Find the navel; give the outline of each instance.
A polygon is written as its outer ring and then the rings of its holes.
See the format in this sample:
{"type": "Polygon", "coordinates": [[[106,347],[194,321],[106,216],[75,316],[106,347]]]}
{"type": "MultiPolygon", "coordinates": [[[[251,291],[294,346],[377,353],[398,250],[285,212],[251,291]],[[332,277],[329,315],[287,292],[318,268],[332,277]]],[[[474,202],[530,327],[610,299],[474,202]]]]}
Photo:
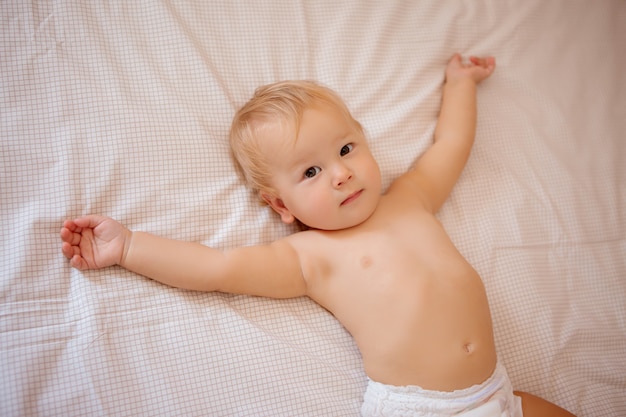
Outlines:
{"type": "Polygon", "coordinates": [[[474,350],[474,346],[473,344],[468,342],[463,345],[463,351],[468,354],[471,354],[474,350]]]}

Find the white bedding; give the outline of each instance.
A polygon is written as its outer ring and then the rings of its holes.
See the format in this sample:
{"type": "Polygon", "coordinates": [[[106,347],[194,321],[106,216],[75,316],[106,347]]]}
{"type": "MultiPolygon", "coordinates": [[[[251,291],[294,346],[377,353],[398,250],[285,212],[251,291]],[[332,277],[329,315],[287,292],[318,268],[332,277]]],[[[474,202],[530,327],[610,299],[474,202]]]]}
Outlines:
{"type": "Polygon", "coordinates": [[[339,91],[366,129],[387,185],[430,144],[437,114],[445,64],[453,52],[496,55],[498,70],[479,87],[479,120],[476,144],[465,172],[439,217],[460,249],[482,275],[489,295],[498,349],[516,388],[538,394],[581,416],[626,416],[626,83],[626,5],[625,1],[538,0],[463,2],[451,0],[399,1],[209,2],[199,1],[123,2],[37,1],[7,0],[0,4],[0,231],[0,415],[212,415],[357,416],[366,382],[359,354],[350,336],[329,313],[308,299],[278,300],[174,290],[118,268],[85,273],[71,269],[61,254],[58,233],[64,219],[91,212],[112,216],[134,229],[223,248],[265,242],[291,232],[243,186],[228,155],[227,132],[232,114],[259,85],[282,79],[315,79],[339,91]]]}

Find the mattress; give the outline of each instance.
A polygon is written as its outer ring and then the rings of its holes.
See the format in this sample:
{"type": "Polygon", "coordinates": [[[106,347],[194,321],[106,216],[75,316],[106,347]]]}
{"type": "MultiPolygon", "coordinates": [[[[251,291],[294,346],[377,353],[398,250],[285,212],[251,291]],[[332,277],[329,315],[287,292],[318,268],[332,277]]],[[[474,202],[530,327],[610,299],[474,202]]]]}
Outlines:
{"type": "Polygon", "coordinates": [[[282,300],[172,289],[117,267],[83,273],[71,268],[60,252],[59,230],[64,220],[87,213],[112,216],[133,229],[221,248],[266,243],[295,231],[284,224],[247,189],[230,158],[227,135],[232,116],[259,85],[286,79],[314,79],[338,91],[364,127],[386,187],[432,143],[447,59],[454,53],[496,56],[498,70],[478,87],[478,131],[470,160],[451,196],[438,215],[457,247],[482,276],[489,296],[498,351],[516,389],[537,394],[581,416],[626,416],[626,87],[626,3],[620,1],[542,0],[461,2],[446,0],[363,2],[358,1],[246,2],[218,1],[103,2],[7,0],[0,7],[0,231],[0,416],[66,415],[357,416],[367,381],[354,340],[331,314],[307,298],[282,300]]]}

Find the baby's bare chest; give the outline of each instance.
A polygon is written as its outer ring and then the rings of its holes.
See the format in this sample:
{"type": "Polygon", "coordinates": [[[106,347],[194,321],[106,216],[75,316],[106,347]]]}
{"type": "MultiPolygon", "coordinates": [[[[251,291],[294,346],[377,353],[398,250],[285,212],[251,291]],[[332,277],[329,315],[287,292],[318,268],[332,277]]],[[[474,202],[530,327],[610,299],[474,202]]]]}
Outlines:
{"type": "Polygon", "coordinates": [[[396,323],[396,327],[407,329],[423,329],[427,318],[439,313],[445,305],[447,317],[454,311],[468,311],[468,305],[484,298],[484,290],[480,279],[474,270],[458,252],[447,238],[432,235],[423,240],[410,233],[383,233],[370,236],[364,235],[356,239],[348,239],[327,244],[318,264],[322,266],[313,274],[309,281],[310,296],[334,314],[358,341],[369,340],[369,335],[386,333],[385,323],[396,323]]]}
{"type": "Polygon", "coordinates": [[[396,224],[389,224],[385,227],[374,227],[356,232],[322,234],[314,252],[307,262],[309,266],[305,272],[310,289],[319,302],[326,304],[338,304],[344,298],[350,298],[357,294],[363,298],[380,296],[386,294],[393,298],[408,292],[424,292],[436,283],[442,283],[447,276],[457,276],[470,267],[454,246],[437,220],[426,220],[421,222],[396,224]]]}
{"type": "Polygon", "coordinates": [[[362,274],[368,272],[377,273],[412,274],[422,269],[438,269],[461,256],[440,224],[436,219],[427,218],[410,222],[390,222],[384,225],[336,234],[330,234],[321,238],[316,254],[317,262],[326,265],[326,273],[332,275],[349,276],[353,274],[362,274]]]}

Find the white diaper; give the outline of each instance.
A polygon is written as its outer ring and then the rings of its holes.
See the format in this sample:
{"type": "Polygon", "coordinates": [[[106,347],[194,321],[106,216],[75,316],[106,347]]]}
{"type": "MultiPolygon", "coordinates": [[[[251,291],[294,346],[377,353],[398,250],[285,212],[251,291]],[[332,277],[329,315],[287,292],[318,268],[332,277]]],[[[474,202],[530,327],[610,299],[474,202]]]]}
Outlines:
{"type": "Polygon", "coordinates": [[[395,386],[379,383],[370,379],[365,394],[361,412],[364,417],[428,417],[451,416],[476,417],[522,417],[521,399],[513,394],[512,387],[504,366],[498,362],[494,373],[484,383],[464,389],[448,392],[425,390],[417,386],[395,386]]]}

